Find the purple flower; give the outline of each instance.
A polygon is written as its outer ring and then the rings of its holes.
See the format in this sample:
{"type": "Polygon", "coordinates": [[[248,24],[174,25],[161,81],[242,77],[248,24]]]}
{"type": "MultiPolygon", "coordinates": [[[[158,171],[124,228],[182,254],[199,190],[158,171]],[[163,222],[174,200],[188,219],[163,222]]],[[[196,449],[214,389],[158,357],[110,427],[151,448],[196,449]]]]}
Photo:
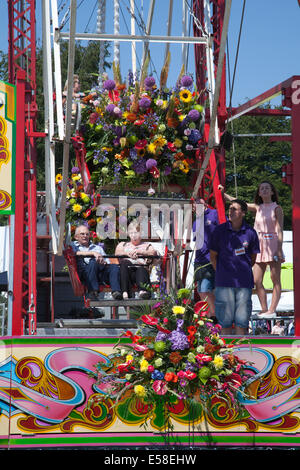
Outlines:
{"type": "Polygon", "coordinates": [[[139,105],[140,107],[145,109],[149,108],[151,104],[151,100],[150,99],[146,97],[142,97],[139,101],[139,105]]]}
{"type": "Polygon", "coordinates": [[[136,160],[137,158],[137,153],[136,149],[132,148],[130,150],[130,157],[132,160],[136,160]]]}
{"type": "Polygon", "coordinates": [[[193,129],[192,128],[191,133],[188,138],[188,141],[191,143],[195,144],[200,140],[201,136],[201,134],[198,129],[193,129]]]}
{"type": "Polygon", "coordinates": [[[193,148],[193,145],[189,144],[186,145],[186,150],[189,151],[193,150],[194,146],[193,148]]]}
{"type": "Polygon", "coordinates": [[[157,166],[157,161],[154,159],[148,159],[146,162],[146,167],[148,170],[154,167],[155,166],[157,166]]]}
{"type": "Polygon", "coordinates": [[[144,159],[140,159],[134,163],[133,166],[134,171],[138,174],[142,174],[146,172],[147,171],[146,164],[146,160],[144,159]]]}
{"type": "Polygon", "coordinates": [[[144,81],[145,87],[149,89],[153,87],[155,85],[155,81],[154,77],[150,76],[146,77],[144,81]]]}
{"type": "Polygon", "coordinates": [[[186,75],[182,77],[180,82],[183,87],[190,87],[193,83],[193,81],[191,77],[186,75]]]}
{"type": "Polygon", "coordinates": [[[164,173],[167,177],[171,172],[171,167],[167,166],[168,167],[165,167],[164,173]]]}
{"type": "Polygon", "coordinates": [[[187,384],[188,383],[187,380],[183,379],[182,378],[179,382],[180,386],[184,388],[187,384]]]}
{"type": "Polygon", "coordinates": [[[200,115],[199,111],[195,109],[193,109],[188,113],[188,117],[193,121],[197,121],[199,119],[200,115]]]}
{"type": "Polygon", "coordinates": [[[159,332],[158,332],[156,336],[155,342],[156,341],[166,341],[168,339],[169,335],[167,333],[159,332]]]}
{"type": "Polygon", "coordinates": [[[80,169],[77,167],[73,167],[71,171],[73,173],[71,174],[76,174],[80,172],[80,169]]]}
{"type": "Polygon", "coordinates": [[[183,324],[183,320],[178,320],[177,323],[177,329],[171,333],[169,339],[171,342],[171,350],[183,350],[189,348],[189,343],[188,339],[186,335],[182,330],[183,324]]]}
{"type": "Polygon", "coordinates": [[[106,80],[103,84],[103,88],[110,91],[114,89],[116,85],[115,81],[113,80],[106,80]]]}
{"type": "Polygon", "coordinates": [[[114,113],[115,105],[112,103],[108,104],[106,107],[106,111],[111,114],[113,114],[114,113]]]}

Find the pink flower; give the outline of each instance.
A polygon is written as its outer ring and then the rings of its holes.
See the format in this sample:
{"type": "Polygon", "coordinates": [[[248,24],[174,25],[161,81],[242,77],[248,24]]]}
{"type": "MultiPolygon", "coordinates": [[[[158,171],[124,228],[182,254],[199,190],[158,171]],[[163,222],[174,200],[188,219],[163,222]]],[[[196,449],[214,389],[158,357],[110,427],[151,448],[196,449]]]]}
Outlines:
{"type": "Polygon", "coordinates": [[[198,301],[194,306],[194,311],[196,314],[200,314],[202,316],[206,316],[202,314],[206,314],[209,308],[208,305],[208,303],[204,301],[198,301]]]}
{"type": "Polygon", "coordinates": [[[192,380],[196,378],[197,377],[196,373],[193,372],[189,370],[185,371],[182,370],[178,372],[177,376],[180,378],[185,378],[189,380],[192,380]]]}
{"type": "Polygon", "coordinates": [[[166,385],[165,381],[161,380],[155,380],[152,385],[152,387],[156,394],[160,395],[164,395],[167,393],[168,389],[166,385]]]}
{"type": "Polygon", "coordinates": [[[156,325],[158,323],[158,319],[155,318],[149,315],[143,315],[142,317],[141,315],[141,320],[148,325],[156,325]]]}
{"type": "Polygon", "coordinates": [[[149,365],[147,371],[149,372],[153,372],[155,370],[153,365],[149,365]]]}
{"type": "Polygon", "coordinates": [[[204,362],[204,363],[212,361],[212,357],[208,355],[202,354],[198,354],[196,357],[196,359],[200,362],[204,362]]]}
{"type": "Polygon", "coordinates": [[[91,124],[95,124],[98,118],[99,118],[99,114],[95,112],[93,113],[91,113],[89,117],[89,120],[91,124]]]}
{"type": "Polygon", "coordinates": [[[138,140],[135,145],[136,150],[137,149],[141,149],[145,148],[147,144],[147,140],[145,139],[141,139],[143,140],[138,140]]]}
{"type": "Polygon", "coordinates": [[[134,344],[133,347],[136,351],[143,351],[149,348],[145,345],[134,344]]]}

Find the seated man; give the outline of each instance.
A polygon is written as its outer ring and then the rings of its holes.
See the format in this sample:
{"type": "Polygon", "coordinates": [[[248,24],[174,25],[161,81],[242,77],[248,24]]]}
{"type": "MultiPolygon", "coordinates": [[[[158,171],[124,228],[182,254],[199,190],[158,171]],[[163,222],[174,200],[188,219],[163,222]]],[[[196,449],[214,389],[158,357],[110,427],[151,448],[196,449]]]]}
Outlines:
{"type": "Polygon", "coordinates": [[[75,240],[71,245],[76,256],[79,278],[87,286],[88,292],[88,297],[92,300],[98,300],[99,284],[110,284],[112,291],[112,295],[115,300],[121,300],[122,296],[120,290],[120,267],[116,264],[110,264],[108,259],[106,260],[102,257],[106,254],[101,247],[90,242],[90,235],[89,230],[85,225],[81,225],[76,228],[74,236],[75,240]]]}

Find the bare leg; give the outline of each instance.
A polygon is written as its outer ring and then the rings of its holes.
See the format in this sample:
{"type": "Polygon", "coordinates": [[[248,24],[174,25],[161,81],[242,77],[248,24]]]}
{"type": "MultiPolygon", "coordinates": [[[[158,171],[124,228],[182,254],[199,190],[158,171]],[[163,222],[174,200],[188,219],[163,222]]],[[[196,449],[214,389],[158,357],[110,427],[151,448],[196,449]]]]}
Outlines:
{"type": "Polygon", "coordinates": [[[268,311],[272,313],[275,312],[281,296],[281,281],[280,277],[281,273],[281,263],[277,262],[271,262],[270,265],[270,274],[273,285],[273,289],[271,303],[268,311]]]}
{"type": "Polygon", "coordinates": [[[267,312],[268,310],[267,301],[267,297],[265,289],[263,285],[263,279],[265,272],[267,264],[265,263],[255,263],[253,267],[253,273],[255,286],[256,288],[256,292],[261,305],[261,311],[263,312],[267,312]]]}
{"type": "Polygon", "coordinates": [[[223,335],[232,335],[232,328],[230,327],[226,328],[222,328],[221,333],[223,335]]]}
{"type": "Polygon", "coordinates": [[[248,333],[248,329],[246,328],[244,328],[236,326],[235,329],[235,334],[239,336],[243,336],[247,334],[248,333]]]}

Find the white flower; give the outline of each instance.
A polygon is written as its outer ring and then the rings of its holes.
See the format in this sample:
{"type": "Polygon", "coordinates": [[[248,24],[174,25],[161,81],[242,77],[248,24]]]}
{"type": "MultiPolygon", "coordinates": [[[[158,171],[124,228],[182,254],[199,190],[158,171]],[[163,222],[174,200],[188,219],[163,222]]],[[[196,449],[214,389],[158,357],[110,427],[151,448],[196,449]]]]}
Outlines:
{"type": "Polygon", "coordinates": [[[151,196],[155,194],[155,189],[151,188],[149,188],[148,191],[148,195],[151,196]]]}

